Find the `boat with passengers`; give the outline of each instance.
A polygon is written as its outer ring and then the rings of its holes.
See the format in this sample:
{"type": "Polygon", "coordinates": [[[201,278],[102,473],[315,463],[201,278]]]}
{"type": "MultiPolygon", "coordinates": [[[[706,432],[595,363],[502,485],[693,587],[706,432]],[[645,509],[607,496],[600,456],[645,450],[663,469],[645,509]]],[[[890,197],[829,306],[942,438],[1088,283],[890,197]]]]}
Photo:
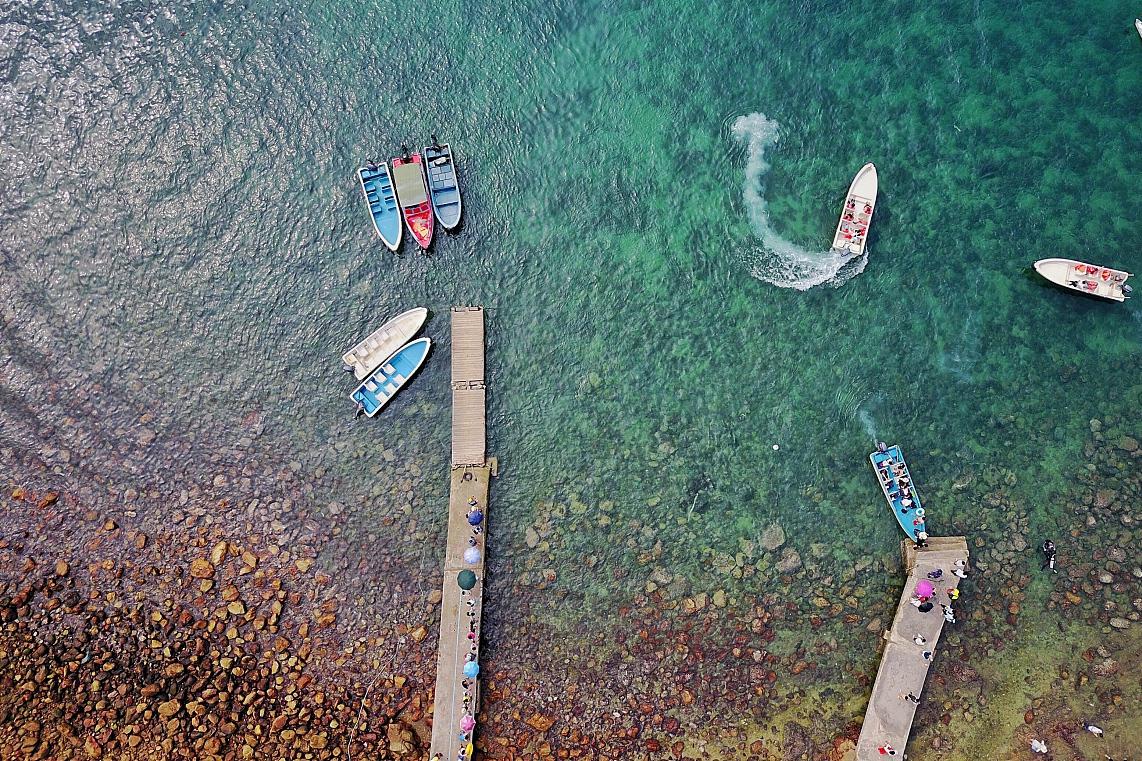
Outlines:
{"type": "Polygon", "coordinates": [[[924,511],[911,474],[899,445],[889,446],[879,441],[877,448],[869,457],[885,498],[893,514],[901,528],[908,537],[919,544],[928,538],[924,511]]]}
{"type": "Polygon", "coordinates": [[[1132,294],[1132,288],[1125,281],[1133,275],[1128,272],[1075,260],[1060,258],[1048,258],[1039,260],[1034,263],[1034,268],[1042,277],[1059,286],[1088,295],[1115,301],[1122,302],[1132,294]]]}
{"type": "Polygon", "coordinates": [[[856,174],[849,187],[835,233],[831,249],[844,256],[858,256],[865,251],[868,231],[875,208],[878,191],[878,177],[876,168],[872,162],[865,164],[856,174]]]}

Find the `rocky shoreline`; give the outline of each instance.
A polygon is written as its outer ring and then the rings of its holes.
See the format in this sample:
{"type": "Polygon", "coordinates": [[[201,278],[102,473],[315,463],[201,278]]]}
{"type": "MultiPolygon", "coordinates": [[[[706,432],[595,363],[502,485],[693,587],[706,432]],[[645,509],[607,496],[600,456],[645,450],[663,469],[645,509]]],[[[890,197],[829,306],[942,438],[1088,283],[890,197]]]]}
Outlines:
{"type": "MultiPolygon", "coordinates": [[[[31,759],[136,758],[422,758],[430,729],[437,609],[435,528],[416,528],[416,515],[437,496],[417,465],[386,456],[386,488],[358,508],[383,503],[380,534],[408,530],[426,541],[419,565],[378,581],[346,523],[353,509],[317,500],[300,463],[270,469],[253,455],[196,488],[117,489],[92,478],[64,489],[43,458],[20,458],[10,449],[3,452],[10,474],[0,561],[0,756],[31,759]]],[[[898,561],[890,550],[847,563],[826,543],[793,546],[778,522],[730,552],[711,547],[700,571],[673,568],[662,532],[687,528],[631,519],[613,504],[586,505],[573,499],[538,506],[532,526],[516,528],[526,549],[510,561],[492,559],[488,615],[489,627],[479,749],[485,758],[840,760],[850,757],[876,661],[878,636],[898,594],[898,561]],[[583,574],[609,577],[618,611],[594,612],[566,573],[560,528],[583,519],[614,535],[623,557],[579,557],[583,574]]],[[[1140,569],[1132,548],[1141,497],[1138,442],[1111,424],[1093,420],[1063,533],[1055,533],[1062,560],[1057,578],[1045,577],[1036,566],[1043,514],[1014,495],[1017,474],[995,467],[964,473],[929,498],[976,502],[979,526],[954,526],[974,537],[964,625],[949,634],[917,723],[912,758],[960,759],[981,751],[982,736],[995,731],[1012,753],[1033,734],[1056,744],[1059,758],[1082,758],[1084,738],[1074,732],[1081,700],[1093,701],[1099,721],[1115,728],[1131,726],[1127,708],[1139,690],[1126,676],[1139,668],[1140,569]],[[1003,665],[1013,652],[1027,654],[1027,628],[1045,625],[1100,639],[1086,643],[1062,637],[1037,653],[1052,662],[1051,678],[1012,691],[1003,665]],[[1012,711],[1020,720],[1013,730],[1002,725],[1012,711]]]]}

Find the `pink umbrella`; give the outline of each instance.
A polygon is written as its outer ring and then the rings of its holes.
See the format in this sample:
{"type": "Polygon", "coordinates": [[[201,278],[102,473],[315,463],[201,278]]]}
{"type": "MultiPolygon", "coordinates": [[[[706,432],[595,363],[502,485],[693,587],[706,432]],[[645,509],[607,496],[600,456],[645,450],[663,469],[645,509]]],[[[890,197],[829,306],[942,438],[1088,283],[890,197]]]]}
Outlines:
{"type": "Polygon", "coordinates": [[[931,582],[925,579],[921,579],[917,584],[915,590],[916,595],[922,598],[927,597],[931,597],[934,591],[934,588],[931,582]]]}

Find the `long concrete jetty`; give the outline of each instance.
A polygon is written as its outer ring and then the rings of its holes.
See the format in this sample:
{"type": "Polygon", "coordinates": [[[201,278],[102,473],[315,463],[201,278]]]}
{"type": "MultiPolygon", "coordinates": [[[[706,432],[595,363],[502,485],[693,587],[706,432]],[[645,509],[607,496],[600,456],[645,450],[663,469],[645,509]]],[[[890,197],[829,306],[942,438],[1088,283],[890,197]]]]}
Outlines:
{"type": "Polygon", "coordinates": [[[959,578],[953,573],[957,561],[967,562],[969,553],[965,537],[929,538],[927,548],[916,549],[910,541],[902,541],[901,549],[908,577],[891,628],[884,635],[886,643],[857,746],[857,761],[881,761],[890,756],[903,757],[918,704],[906,698],[910,694],[923,701],[922,693],[928,673],[935,663],[936,645],[945,623],[941,604],[957,609],[959,603],[951,600],[947,590],[958,589],[959,578]],[[933,610],[922,612],[910,602],[921,580],[930,580],[935,593],[933,610]],[[937,579],[930,579],[929,573],[941,571],[937,579]],[[918,645],[914,638],[918,635],[926,641],[918,645]],[[925,651],[933,654],[928,660],[924,656],[925,651]]]}
{"type": "Polygon", "coordinates": [[[492,468],[486,457],[484,351],[484,316],[482,307],[453,307],[451,314],[452,340],[452,392],[453,396],[452,453],[447,541],[443,570],[441,615],[430,761],[469,761],[473,754],[479,696],[479,657],[489,486],[492,468]]]}

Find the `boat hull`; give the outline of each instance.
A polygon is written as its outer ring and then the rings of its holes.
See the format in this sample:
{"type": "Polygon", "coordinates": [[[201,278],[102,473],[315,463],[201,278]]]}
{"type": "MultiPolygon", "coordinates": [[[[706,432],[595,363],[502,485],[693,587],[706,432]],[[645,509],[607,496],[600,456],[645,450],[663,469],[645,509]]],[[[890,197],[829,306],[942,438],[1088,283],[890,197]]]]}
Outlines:
{"type": "Polygon", "coordinates": [[[448,144],[423,147],[423,153],[427,175],[428,188],[432,207],[437,220],[444,229],[451,230],[459,224],[462,208],[461,196],[452,152],[448,144]]]}
{"type": "Polygon", "coordinates": [[[924,511],[912,477],[899,446],[894,444],[882,452],[878,450],[870,454],[869,458],[878,481],[890,509],[904,533],[915,542],[920,532],[927,532],[924,511]]]}
{"type": "Polygon", "coordinates": [[[406,226],[413,237],[421,248],[426,250],[430,246],[433,234],[433,214],[426,185],[421,154],[413,153],[409,158],[393,158],[393,177],[397,197],[406,226]]]}
{"type": "Polygon", "coordinates": [[[428,309],[421,307],[417,307],[406,311],[389,320],[343,355],[342,360],[347,367],[352,367],[355,376],[359,381],[363,380],[377,368],[381,363],[414,337],[427,319],[428,309]]]}
{"type": "Polygon", "coordinates": [[[865,164],[856,174],[848,189],[833,239],[832,250],[844,256],[857,256],[864,253],[867,243],[868,232],[875,209],[878,191],[878,177],[876,167],[871,162],[865,164]]]}
{"type": "Polygon", "coordinates": [[[388,403],[422,366],[428,354],[432,341],[426,337],[408,343],[388,358],[355,390],[349,395],[351,400],[362,408],[367,417],[374,417],[388,403]]]}
{"type": "Polygon", "coordinates": [[[399,247],[402,233],[401,216],[391,178],[387,165],[383,163],[377,165],[358,168],[359,184],[368,205],[375,229],[378,235],[388,248],[395,252],[399,247]]]}
{"type": "Polygon", "coordinates": [[[1091,264],[1077,260],[1058,258],[1040,259],[1034,263],[1035,270],[1045,279],[1065,289],[1107,300],[1122,302],[1128,297],[1123,286],[1132,274],[1125,271],[1091,264]]]}

